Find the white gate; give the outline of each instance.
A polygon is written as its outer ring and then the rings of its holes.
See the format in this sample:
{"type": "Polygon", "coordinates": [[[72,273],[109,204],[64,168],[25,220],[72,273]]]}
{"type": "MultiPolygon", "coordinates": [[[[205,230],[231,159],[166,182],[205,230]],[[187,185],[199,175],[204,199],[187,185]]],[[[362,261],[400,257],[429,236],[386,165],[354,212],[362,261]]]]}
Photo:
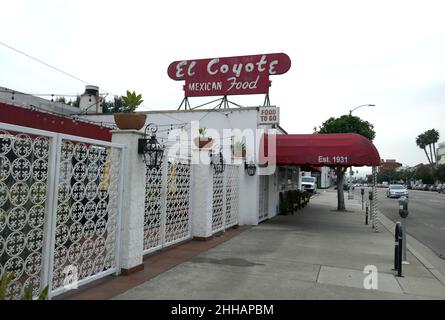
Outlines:
{"type": "Polygon", "coordinates": [[[262,175],[260,176],[259,191],[259,222],[266,220],[268,217],[268,207],[269,201],[268,203],[269,191],[269,176],[262,175]]]}
{"type": "Polygon", "coordinates": [[[152,252],[164,247],[189,239],[191,234],[190,190],[191,172],[191,166],[190,161],[177,158],[170,158],[167,163],[164,158],[163,165],[158,169],[147,170],[146,177],[146,191],[145,206],[144,229],[144,254],[152,252]]]}
{"type": "Polygon", "coordinates": [[[0,123],[0,276],[7,272],[11,274],[13,280],[7,289],[7,298],[16,299],[20,298],[28,284],[32,284],[34,296],[45,287],[49,286],[49,297],[57,295],[71,288],[68,284],[75,280],[79,286],[117,271],[119,240],[120,196],[122,189],[121,168],[123,155],[121,146],[101,141],[82,138],[0,123]]]}
{"type": "Polygon", "coordinates": [[[225,170],[221,173],[213,171],[213,193],[212,216],[212,232],[215,233],[238,224],[239,210],[239,165],[227,164],[229,165],[225,165],[225,170]]]}

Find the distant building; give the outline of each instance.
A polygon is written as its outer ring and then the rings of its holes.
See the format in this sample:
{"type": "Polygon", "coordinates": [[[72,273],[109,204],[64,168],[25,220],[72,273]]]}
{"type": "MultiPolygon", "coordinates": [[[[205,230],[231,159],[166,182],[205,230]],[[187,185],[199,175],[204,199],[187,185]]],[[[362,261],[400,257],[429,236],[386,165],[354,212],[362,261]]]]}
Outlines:
{"type": "Polygon", "coordinates": [[[436,151],[437,159],[437,164],[445,164],[445,142],[442,142],[438,144],[437,153],[436,151]]]}
{"type": "Polygon", "coordinates": [[[385,159],[387,160],[382,159],[381,162],[381,163],[378,169],[378,172],[381,172],[385,170],[396,170],[400,167],[402,167],[402,164],[398,162],[394,159],[385,159]]]}
{"type": "Polygon", "coordinates": [[[407,165],[403,165],[399,167],[395,170],[398,171],[404,171],[409,170],[410,167],[407,165]]]}
{"type": "Polygon", "coordinates": [[[333,179],[334,173],[334,172],[330,167],[324,166],[323,167],[313,168],[318,170],[317,171],[303,172],[302,175],[317,177],[317,188],[322,189],[326,189],[331,187],[334,183],[333,179]]]}

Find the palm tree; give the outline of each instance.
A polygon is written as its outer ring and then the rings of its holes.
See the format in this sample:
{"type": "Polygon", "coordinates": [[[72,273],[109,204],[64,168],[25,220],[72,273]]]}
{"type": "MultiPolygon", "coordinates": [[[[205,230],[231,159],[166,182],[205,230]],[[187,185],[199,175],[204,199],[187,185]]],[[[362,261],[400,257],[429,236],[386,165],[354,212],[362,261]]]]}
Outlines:
{"type": "Polygon", "coordinates": [[[432,148],[432,139],[430,130],[426,130],[423,134],[424,136],[424,140],[427,147],[428,145],[429,149],[429,153],[430,163],[433,164],[434,164],[434,160],[432,148]]]}
{"type": "Polygon", "coordinates": [[[428,161],[430,164],[432,163],[428,154],[426,150],[427,141],[425,133],[421,133],[423,134],[418,135],[416,139],[416,143],[419,148],[423,149],[427,157],[428,161]]]}
{"type": "Polygon", "coordinates": [[[438,131],[437,130],[433,128],[433,129],[427,131],[428,139],[431,145],[432,144],[433,144],[434,160],[433,162],[436,163],[437,161],[436,149],[435,145],[438,141],[440,136],[438,131]]]}

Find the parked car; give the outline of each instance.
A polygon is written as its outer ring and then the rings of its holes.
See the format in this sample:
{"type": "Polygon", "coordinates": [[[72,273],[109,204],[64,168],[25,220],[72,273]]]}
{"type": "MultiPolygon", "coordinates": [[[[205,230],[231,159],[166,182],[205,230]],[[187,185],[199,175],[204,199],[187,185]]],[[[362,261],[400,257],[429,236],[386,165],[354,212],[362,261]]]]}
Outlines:
{"type": "Polygon", "coordinates": [[[425,191],[429,191],[430,185],[424,184],[423,189],[421,190],[425,191]]]}
{"type": "Polygon", "coordinates": [[[437,188],[437,192],[440,193],[445,193],[445,184],[439,184],[437,188]]]}
{"type": "Polygon", "coordinates": [[[398,198],[402,196],[404,197],[408,197],[408,192],[407,188],[403,185],[397,184],[391,184],[387,190],[387,194],[386,192],[388,198],[392,198],[393,197],[398,198]]]}
{"type": "Polygon", "coordinates": [[[436,191],[437,190],[437,186],[435,185],[431,185],[429,189],[429,191],[436,191]]]}
{"type": "Polygon", "coordinates": [[[315,177],[307,176],[302,176],[301,179],[301,184],[305,191],[310,192],[314,194],[316,194],[317,190],[317,182],[315,177]]]}

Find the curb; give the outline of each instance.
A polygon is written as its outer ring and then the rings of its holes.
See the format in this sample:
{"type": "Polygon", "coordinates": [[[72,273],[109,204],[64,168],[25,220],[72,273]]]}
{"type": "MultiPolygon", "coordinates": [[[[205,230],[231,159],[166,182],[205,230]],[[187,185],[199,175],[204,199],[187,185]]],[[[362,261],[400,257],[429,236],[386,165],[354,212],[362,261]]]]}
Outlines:
{"type": "MultiPolygon", "coordinates": [[[[445,276],[443,276],[435,266],[431,263],[423,256],[411,245],[407,243],[406,246],[407,250],[409,250],[424,266],[441,284],[445,286],[445,276]]],[[[393,222],[378,210],[377,211],[380,219],[379,220],[380,222],[390,234],[394,235],[395,223],[393,222]]],[[[410,238],[410,242],[415,243],[416,247],[417,246],[428,248],[426,247],[416,239],[408,234],[407,236],[407,241],[408,243],[408,237],[410,238]]]]}

